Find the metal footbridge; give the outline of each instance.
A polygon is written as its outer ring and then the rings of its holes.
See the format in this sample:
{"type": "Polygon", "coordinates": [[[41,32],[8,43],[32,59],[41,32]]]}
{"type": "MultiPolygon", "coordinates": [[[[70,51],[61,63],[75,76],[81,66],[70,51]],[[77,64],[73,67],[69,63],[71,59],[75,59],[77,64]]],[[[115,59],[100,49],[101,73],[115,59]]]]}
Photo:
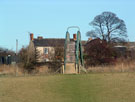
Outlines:
{"type": "Polygon", "coordinates": [[[72,26],[67,28],[65,43],[64,48],[64,66],[63,73],[66,74],[73,74],[80,73],[81,69],[85,68],[84,67],[83,52],[81,41],[81,37],[80,28],[77,26],[72,26]],[[77,33],[77,35],[74,34],[74,37],[76,38],[71,39],[70,36],[69,29],[73,29],[74,28],[78,30],[77,33]]]}

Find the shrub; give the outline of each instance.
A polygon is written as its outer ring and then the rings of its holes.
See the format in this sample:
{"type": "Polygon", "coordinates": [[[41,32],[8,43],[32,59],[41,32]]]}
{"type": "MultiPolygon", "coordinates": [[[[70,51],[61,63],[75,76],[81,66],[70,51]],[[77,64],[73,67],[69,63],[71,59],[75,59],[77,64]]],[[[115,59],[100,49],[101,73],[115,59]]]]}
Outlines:
{"type": "Polygon", "coordinates": [[[24,47],[20,50],[19,55],[20,63],[22,64],[23,68],[27,70],[29,72],[30,72],[36,68],[36,67],[38,56],[39,55],[37,50],[35,48],[35,51],[30,51],[28,47],[24,48],[24,47]]]}
{"type": "Polygon", "coordinates": [[[98,39],[94,39],[94,40],[88,42],[85,47],[85,52],[84,57],[86,61],[86,65],[89,66],[101,65],[112,64],[114,63],[116,57],[116,53],[112,45],[107,43],[106,41],[98,39]]]}

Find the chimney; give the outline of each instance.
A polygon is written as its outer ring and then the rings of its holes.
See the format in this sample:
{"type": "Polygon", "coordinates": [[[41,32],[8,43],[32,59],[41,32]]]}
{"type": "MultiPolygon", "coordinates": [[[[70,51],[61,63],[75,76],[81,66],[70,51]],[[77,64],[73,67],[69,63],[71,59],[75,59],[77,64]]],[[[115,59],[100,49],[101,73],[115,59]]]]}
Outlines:
{"type": "Polygon", "coordinates": [[[73,34],[73,40],[76,41],[77,39],[77,34],[73,34]]]}
{"type": "Polygon", "coordinates": [[[30,40],[33,41],[34,39],[34,34],[32,33],[30,33],[30,40]]]}
{"type": "Polygon", "coordinates": [[[88,38],[88,41],[91,41],[92,39],[93,38],[88,38]]]}
{"type": "Polygon", "coordinates": [[[42,36],[38,36],[38,40],[40,40],[44,38],[42,36]]]}

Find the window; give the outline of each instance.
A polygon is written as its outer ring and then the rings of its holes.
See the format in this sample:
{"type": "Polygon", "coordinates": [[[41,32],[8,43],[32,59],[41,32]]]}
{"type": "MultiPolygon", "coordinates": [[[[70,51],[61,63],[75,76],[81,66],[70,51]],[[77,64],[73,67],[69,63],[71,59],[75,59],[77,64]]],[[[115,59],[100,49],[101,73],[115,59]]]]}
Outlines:
{"type": "Polygon", "coordinates": [[[48,54],[48,48],[44,48],[44,54],[48,54]]]}

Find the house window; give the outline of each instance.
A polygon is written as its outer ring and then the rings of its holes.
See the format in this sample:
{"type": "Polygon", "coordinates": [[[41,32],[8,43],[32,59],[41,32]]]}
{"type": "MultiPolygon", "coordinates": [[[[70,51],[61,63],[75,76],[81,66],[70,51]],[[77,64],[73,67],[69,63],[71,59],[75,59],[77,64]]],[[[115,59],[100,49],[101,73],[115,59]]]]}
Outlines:
{"type": "Polygon", "coordinates": [[[48,48],[44,48],[44,54],[48,54],[48,48]]]}

